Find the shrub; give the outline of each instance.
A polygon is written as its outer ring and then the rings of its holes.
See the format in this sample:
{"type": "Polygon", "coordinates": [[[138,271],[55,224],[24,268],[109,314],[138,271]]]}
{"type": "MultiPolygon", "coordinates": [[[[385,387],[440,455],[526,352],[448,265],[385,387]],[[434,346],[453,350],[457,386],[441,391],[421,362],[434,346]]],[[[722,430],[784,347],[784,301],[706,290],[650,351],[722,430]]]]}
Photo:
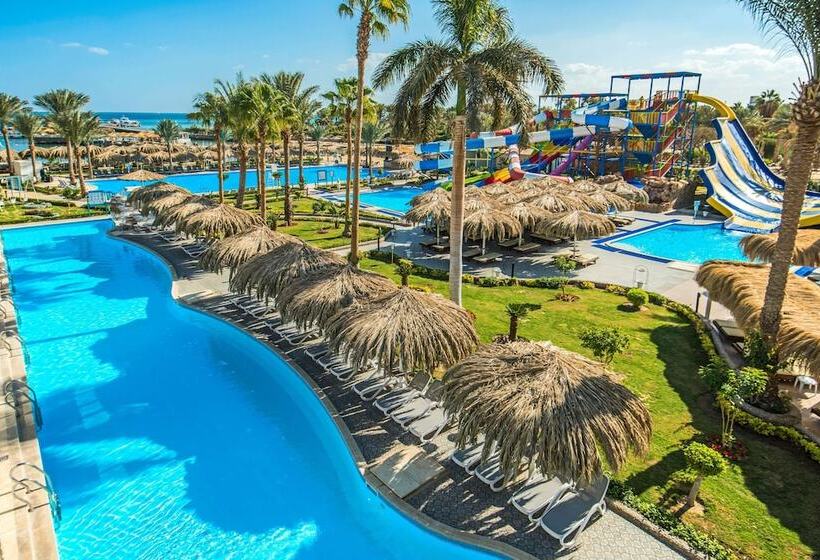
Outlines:
{"type": "Polygon", "coordinates": [[[704,382],[713,392],[717,392],[726,382],[732,371],[726,361],[721,358],[712,358],[707,364],[699,368],[698,373],[700,377],[704,382]]]}
{"type": "Polygon", "coordinates": [[[564,280],[563,278],[553,277],[545,277],[541,278],[538,278],[533,281],[533,286],[539,288],[558,289],[561,285],[564,280]]]}
{"type": "Polygon", "coordinates": [[[752,330],[747,333],[744,342],[744,359],[746,364],[752,367],[761,369],[771,374],[778,370],[778,362],[776,352],[770,349],[758,330],[752,330]]]}
{"type": "Polygon", "coordinates": [[[404,259],[400,259],[396,266],[396,272],[401,277],[401,286],[409,286],[409,276],[413,273],[414,269],[414,265],[411,260],[404,259]]]}
{"type": "Polygon", "coordinates": [[[576,285],[581,289],[587,290],[591,289],[595,289],[595,285],[593,282],[589,281],[581,281],[576,285]]]}
{"type": "Polygon", "coordinates": [[[716,476],[722,472],[727,468],[728,464],[722,455],[705,444],[697,442],[692,442],[683,449],[684,455],[688,469],[695,474],[695,479],[690,490],[686,503],[689,507],[693,506],[704,478],[708,476],[716,476]]]}
{"type": "Polygon", "coordinates": [[[584,330],[579,336],[582,346],[592,351],[594,356],[605,364],[611,363],[615,356],[628,348],[630,343],[628,335],[624,334],[622,330],[616,327],[594,327],[584,330]]]}
{"type": "Polygon", "coordinates": [[[639,310],[647,304],[649,299],[647,292],[641,289],[637,288],[632,288],[627,291],[626,296],[631,304],[635,309],[639,310]]]}
{"type": "Polygon", "coordinates": [[[80,193],[79,189],[74,188],[70,187],[66,187],[61,191],[61,195],[65,198],[71,200],[75,200],[80,198],[80,193]]]}
{"type": "Polygon", "coordinates": [[[627,291],[627,288],[617,285],[607,285],[605,289],[606,289],[607,292],[618,295],[625,295],[627,291]]]}

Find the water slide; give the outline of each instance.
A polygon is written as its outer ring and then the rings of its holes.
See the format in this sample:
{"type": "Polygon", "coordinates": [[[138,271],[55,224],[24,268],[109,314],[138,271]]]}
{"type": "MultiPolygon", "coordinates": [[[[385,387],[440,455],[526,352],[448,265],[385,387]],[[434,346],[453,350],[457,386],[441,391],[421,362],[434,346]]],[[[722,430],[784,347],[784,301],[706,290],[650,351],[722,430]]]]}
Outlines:
{"type": "MultiPolygon", "coordinates": [[[[626,101],[623,97],[581,107],[571,112],[571,121],[577,126],[530,132],[527,140],[533,144],[549,142],[559,145],[571,144],[579,139],[588,139],[588,146],[592,137],[601,128],[607,128],[611,130],[624,130],[632,127],[632,122],[628,119],[597,114],[603,110],[625,109],[626,101]]],[[[507,147],[510,151],[509,179],[529,178],[537,178],[543,176],[522,167],[518,153],[518,144],[522,138],[517,126],[499,131],[483,132],[466,140],[466,150],[474,150],[507,147]]],[[[420,155],[439,154],[451,154],[453,149],[452,141],[440,141],[415,145],[416,153],[420,155]]],[[[452,158],[446,158],[422,160],[417,163],[417,169],[421,171],[448,170],[452,168],[452,158]]],[[[537,114],[530,122],[535,125],[545,122],[548,117],[545,111],[537,114]]],[[[498,180],[503,180],[499,175],[498,180]]]]}
{"type": "MultiPolygon", "coordinates": [[[[774,231],[779,226],[785,181],[769,169],[731,108],[719,99],[696,94],[689,94],[688,100],[710,105],[716,109],[720,116],[712,121],[719,139],[707,143],[706,148],[711,157],[712,164],[700,172],[707,190],[709,204],[726,216],[725,228],[756,233],[766,233],[774,231]]],[[[807,193],[799,223],[801,227],[820,225],[820,193],[807,193]]]]}

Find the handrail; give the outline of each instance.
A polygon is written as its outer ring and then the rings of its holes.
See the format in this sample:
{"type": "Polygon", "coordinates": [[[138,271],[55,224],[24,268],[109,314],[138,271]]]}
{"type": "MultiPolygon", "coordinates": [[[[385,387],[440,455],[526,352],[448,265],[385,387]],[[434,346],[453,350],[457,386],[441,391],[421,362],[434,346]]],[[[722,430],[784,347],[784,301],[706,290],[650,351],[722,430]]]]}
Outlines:
{"type": "Polygon", "coordinates": [[[30,355],[24,341],[20,335],[16,332],[9,329],[4,329],[6,330],[0,331],[0,335],[2,335],[2,340],[11,355],[12,348],[7,339],[11,337],[16,338],[20,345],[20,348],[23,355],[25,363],[28,364],[30,363],[30,355]]]}
{"type": "Polygon", "coordinates": [[[43,420],[42,413],[36,393],[26,382],[19,379],[10,379],[4,385],[3,390],[5,403],[17,410],[19,405],[18,400],[20,396],[24,397],[31,405],[35,424],[36,431],[42,430],[43,420]]]}
{"type": "Polygon", "coordinates": [[[9,477],[15,483],[12,490],[13,497],[26,505],[29,512],[33,511],[34,505],[31,500],[25,498],[18,495],[18,491],[24,489],[26,494],[39,490],[44,490],[48,497],[49,505],[56,530],[59,526],[62,516],[61,502],[57,493],[54,489],[50,478],[46,472],[37,465],[27,462],[20,462],[9,470],[9,477]],[[19,477],[16,472],[22,468],[31,468],[43,476],[43,482],[29,477],[25,472],[19,477]]]}

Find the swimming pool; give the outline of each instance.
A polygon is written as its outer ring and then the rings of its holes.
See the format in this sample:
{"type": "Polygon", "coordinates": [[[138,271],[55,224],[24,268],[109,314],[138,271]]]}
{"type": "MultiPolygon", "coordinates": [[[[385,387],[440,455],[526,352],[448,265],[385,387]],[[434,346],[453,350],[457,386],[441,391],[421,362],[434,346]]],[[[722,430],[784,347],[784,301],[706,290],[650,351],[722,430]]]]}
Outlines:
{"type": "MultiPolygon", "coordinates": [[[[187,189],[194,193],[201,193],[216,192],[218,188],[218,174],[214,172],[199,172],[197,173],[177,174],[168,176],[167,181],[187,189]]],[[[345,181],[347,176],[346,165],[327,165],[325,166],[308,166],[304,168],[305,184],[329,183],[345,181]]],[[[112,179],[96,179],[90,182],[99,189],[115,192],[122,192],[128,187],[145,185],[137,181],[128,181],[114,178],[112,179]]],[[[239,185],[239,171],[230,171],[224,183],[225,190],[230,191],[237,190],[239,185]]],[[[257,174],[255,170],[249,170],[247,174],[246,185],[249,189],[255,188],[257,174]]],[[[298,184],[298,167],[291,166],[290,171],[291,186],[298,184]]],[[[266,184],[270,186],[277,184],[272,177],[271,170],[266,170],[266,184]]],[[[382,170],[374,170],[374,178],[383,176],[382,170]]],[[[366,177],[369,172],[365,169],[361,169],[361,176],[366,177]]],[[[282,184],[281,177],[277,183],[282,184]]]]}
{"type": "Polygon", "coordinates": [[[741,261],[748,261],[737,243],[748,234],[724,229],[722,224],[692,225],[673,223],[624,237],[607,243],[609,246],[665,259],[700,264],[708,260],[721,259],[741,261]]]}
{"type": "MultiPolygon", "coordinates": [[[[361,204],[391,211],[396,214],[405,214],[410,208],[409,203],[412,198],[425,191],[435,187],[435,183],[428,183],[417,187],[393,187],[373,190],[360,193],[360,200],[361,204]]],[[[344,201],[344,195],[334,195],[330,198],[340,201],[344,201]]]]}
{"type": "Polygon", "coordinates": [[[45,420],[40,440],[45,465],[63,502],[63,520],[57,534],[62,560],[139,559],[422,558],[492,558],[489,554],[449,541],[418,526],[373,493],[363,481],[335,425],[309,386],[279,357],[241,331],[221,321],[178,305],[170,296],[171,274],[160,260],[142,249],[106,236],[110,221],[97,221],[3,231],[2,236],[12,277],[21,333],[30,353],[28,379],[39,395],[45,420]]]}

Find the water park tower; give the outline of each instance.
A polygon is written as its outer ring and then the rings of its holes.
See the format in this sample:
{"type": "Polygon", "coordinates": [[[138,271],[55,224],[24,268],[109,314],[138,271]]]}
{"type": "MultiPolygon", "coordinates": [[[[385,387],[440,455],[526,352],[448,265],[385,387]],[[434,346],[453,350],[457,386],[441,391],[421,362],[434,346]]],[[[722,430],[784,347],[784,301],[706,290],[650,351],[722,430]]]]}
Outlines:
{"type": "Polygon", "coordinates": [[[622,135],[621,172],[627,180],[638,176],[663,176],[688,171],[692,156],[694,132],[696,123],[694,105],[687,98],[688,94],[699,94],[701,74],[686,71],[615,75],[611,77],[610,91],[626,91],[627,105],[623,115],[634,123],[627,133],[622,135]]]}

